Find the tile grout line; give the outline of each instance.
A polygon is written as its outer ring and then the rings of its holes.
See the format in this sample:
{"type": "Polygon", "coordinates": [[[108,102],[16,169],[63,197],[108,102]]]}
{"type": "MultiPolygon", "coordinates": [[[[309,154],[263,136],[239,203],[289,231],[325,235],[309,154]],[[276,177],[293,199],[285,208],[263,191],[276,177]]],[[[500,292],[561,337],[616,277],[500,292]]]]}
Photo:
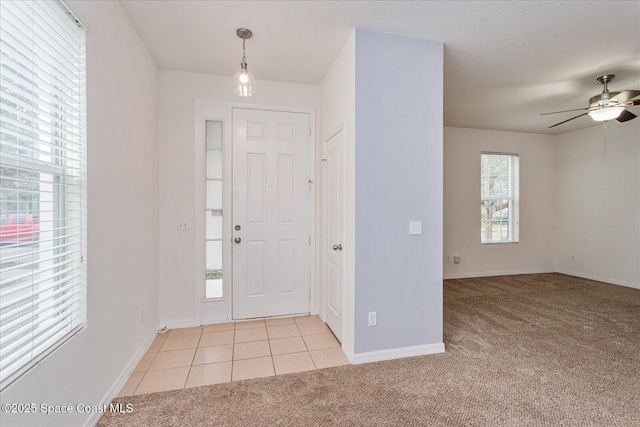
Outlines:
{"type": "MultiPolygon", "coordinates": [[[[307,353],[312,361],[312,362],[314,366],[314,370],[318,370],[318,367],[317,367],[313,358],[311,354],[305,339],[304,338],[304,337],[298,327],[298,330],[300,334],[306,349],[307,349],[307,353]]],[[[298,326],[297,324],[296,326],[298,326]]]]}
{"type": "Polygon", "coordinates": [[[195,359],[195,355],[197,354],[199,347],[200,342],[203,334],[204,329],[203,326],[200,332],[199,337],[196,346],[190,365],[188,367],[189,369],[187,375],[185,379],[185,382],[182,388],[183,389],[185,389],[193,367],[193,363],[195,359]]]}
{"type": "Polygon", "coordinates": [[[130,395],[133,396],[134,396],[137,390],[145,377],[148,371],[148,370],[143,372],[143,376],[142,377],[134,389],[132,394],[130,395]]]}
{"type": "MultiPolygon", "coordinates": [[[[315,370],[319,369],[310,353],[311,351],[306,342],[305,338],[300,329],[300,324],[310,323],[312,322],[304,322],[300,323],[296,322],[294,317],[294,322],[290,324],[274,325],[272,326],[280,326],[295,325],[299,336],[302,340],[305,350],[300,352],[296,351],[289,353],[281,353],[284,354],[307,353],[311,359],[315,370]]],[[[188,373],[182,388],[183,389],[187,388],[186,385],[194,365],[195,356],[200,348],[201,350],[200,344],[205,332],[204,327],[202,327],[198,333],[198,339],[191,362],[188,366],[188,373]]],[[[150,364],[144,371],[140,372],[142,376],[140,380],[134,389],[133,394],[127,395],[132,397],[136,393],[146,376],[150,371],[150,367],[161,352],[162,348],[166,343],[166,341],[161,344],[159,349],[154,353],[150,364]]],[[[267,342],[269,350],[269,356],[271,359],[274,376],[278,375],[276,371],[274,355],[271,346],[271,342],[278,339],[270,337],[268,326],[264,320],[263,324],[266,330],[267,336],[267,342]]],[[[238,322],[232,322],[233,326],[232,333],[231,378],[230,382],[234,382],[233,373],[233,369],[236,363],[235,356],[235,336],[238,322]]],[[[169,334],[163,338],[165,340],[172,336],[169,334]]],[[[296,337],[281,337],[279,339],[294,338],[296,337]]],[[[174,351],[184,350],[182,349],[178,349],[174,351]]],[[[157,371],[161,371],[164,369],[158,369],[157,371]]],[[[244,328],[248,330],[253,328],[244,328]]],[[[310,334],[314,336],[319,334],[310,334]]],[[[168,370],[172,368],[164,368],[168,370]]],[[[260,326],[256,326],[258,329],[260,326]]]]}
{"type": "Polygon", "coordinates": [[[275,376],[277,376],[278,375],[276,371],[275,363],[271,349],[271,345],[270,344],[271,340],[269,335],[268,328],[267,329],[267,335],[268,339],[269,351],[273,369],[274,375],[275,376]]]}
{"type": "MultiPolygon", "coordinates": [[[[148,372],[151,365],[157,356],[159,354],[160,350],[164,344],[164,341],[158,350],[154,355],[152,360],[148,367],[143,371],[143,375],[142,377],[134,389],[132,394],[130,395],[133,396],[135,395],[135,393],[142,383],[148,372]]],[[[166,335],[163,340],[167,340],[166,339],[168,335],[166,335]]],[[[147,351],[148,353],[148,348],[147,351]]]]}
{"type": "Polygon", "coordinates": [[[232,362],[231,368],[230,383],[233,382],[233,375],[235,364],[235,334],[237,322],[233,322],[233,334],[232,345],[231,364],[232,362]]]}

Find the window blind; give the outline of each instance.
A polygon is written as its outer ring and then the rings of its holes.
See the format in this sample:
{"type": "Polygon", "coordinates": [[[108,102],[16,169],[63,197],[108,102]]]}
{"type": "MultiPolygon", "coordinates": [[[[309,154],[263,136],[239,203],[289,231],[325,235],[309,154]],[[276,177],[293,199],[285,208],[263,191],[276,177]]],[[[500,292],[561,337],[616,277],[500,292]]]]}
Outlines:
{"type": "Polygon", "coordinates": [[[61,1],[1,1],[0,6],[0,385],[2,389],[80,330],[86,323],[86,292],[83,256],[85,230],[84,197],[86,186],[85,155],[86,135],[85,104],[85,32],[61,1]]]}

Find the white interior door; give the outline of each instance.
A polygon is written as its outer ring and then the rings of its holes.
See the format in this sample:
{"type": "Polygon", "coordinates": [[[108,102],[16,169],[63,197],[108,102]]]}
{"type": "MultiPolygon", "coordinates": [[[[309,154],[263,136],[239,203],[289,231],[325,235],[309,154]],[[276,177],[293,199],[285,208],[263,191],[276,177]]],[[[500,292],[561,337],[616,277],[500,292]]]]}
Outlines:
{"type": "Polygon", "coordinates": [[[343,322],[343,254],[344,230],[344,131],[341,130],[326,142],[326,201],[326,217],[327,237],[325,243],[326,264],[325,268],[326,286],[326,308],[325,312],[326,322],[338,339],[342,342],[343,322]]]}
{"type": "Polygon", "coordinates": [[[233,231],[233,319],[241,319],[309,313],[310,305],[311,218],[310,205],[310,114],[243,109],[233,108],[233,231]]]}

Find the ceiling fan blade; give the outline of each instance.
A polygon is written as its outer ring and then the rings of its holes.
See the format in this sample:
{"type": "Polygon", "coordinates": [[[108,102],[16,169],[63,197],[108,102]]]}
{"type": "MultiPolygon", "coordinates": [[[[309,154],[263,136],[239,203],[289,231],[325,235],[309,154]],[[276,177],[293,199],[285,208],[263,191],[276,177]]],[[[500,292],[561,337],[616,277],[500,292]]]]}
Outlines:
{"type": "Polygon", "coordinates": [[[583,116],[588,115],[588,113],[584,113],[569,119],[556,124],[549,127],[550,128],[552,128],[558,126],[567,122],[583,116]]]}
{"type": "Polygon", "coordinates": [[[633,119],[637,116],[629,111],[628,110],[624,110],[617,118],[616,120],[620,122],[625,122],[633,119]]]}
{"type": "Polygon", "coordinates": [[[624,102],[637,96],[640,95],[640,90],[626,90],[613,97],[612,100],[622,102],[624,102]]]}
{"type": "Polygon", "coordinates": [[[542,113],[539,115],[545,115],[561,113],[567,112],[578,111],[583,111],[588,109],[586,108],[578,108],[580,109],[575,109],[552,112],[542,113]]]}

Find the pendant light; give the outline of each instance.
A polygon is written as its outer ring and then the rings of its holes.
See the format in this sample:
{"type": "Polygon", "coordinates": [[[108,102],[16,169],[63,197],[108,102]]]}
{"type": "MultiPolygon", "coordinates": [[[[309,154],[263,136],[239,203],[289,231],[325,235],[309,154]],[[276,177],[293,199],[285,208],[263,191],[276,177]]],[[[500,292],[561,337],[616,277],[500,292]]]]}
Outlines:
{"type": "Polygon", "coordinates": [[[243,40],[242,45],[243,49],[243,53],[241,65],[241,69],[236,73],[233,79],[234,91],[235,94],[242,97],[247,97],[255,95],[255,84],[253,75],[248,71],[245,52],[245,42],[252,37],[252,33],[249,29],[243,28],[238,28],[236,31],[237,36],[243,40]]]}

